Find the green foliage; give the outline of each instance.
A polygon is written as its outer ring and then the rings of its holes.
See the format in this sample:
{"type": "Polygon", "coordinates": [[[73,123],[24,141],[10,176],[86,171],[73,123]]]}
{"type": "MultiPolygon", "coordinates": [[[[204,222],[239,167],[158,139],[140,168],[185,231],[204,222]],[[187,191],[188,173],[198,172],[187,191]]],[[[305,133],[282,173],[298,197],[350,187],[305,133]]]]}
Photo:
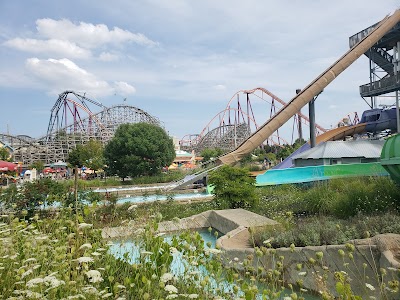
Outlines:
{"type": "Polygon", "coordinates": [[[307,246],[336,245],[343,244],[352,239],[360,239],[379,234],[390,233],[400,234],[400,216],[388,213],[373,216],[361,215],[346,220],[342,220],[331,217],[309,217],[296,220],[296,223],[289,228],[283,226],[266,229],[255,232],[254,237],[256,245],[262,246],[264,240],[271,239],[271,245],[276,248],[283,247],[288,247],[292,244],[300,247],[307,246]]]}
{"type": "Polygon", "coordinates": [[[25,182],[18,190],[14,185],[0,191],[0,203],[4,205],[5,208],[19,211],[24,210],[31,212],[38,209],[42,205],[50,205],[56,201],[61,202],[65,201],[69,196],[68,192],[63,184],[60,183],[49,178],[45,178],[31,182],[25,182]]]}
{"type": "Polygon", "coordinates": [[[39,172],[41,172],[44,168],[45,166],[43,161],[37,161],[33,162],[30,166],[31,169],[35,169],[39,172]]]}
{"type": "Polygon", "coordinates": [[[9,160],[10,154],[9,149],[8,151],[6,147],[0,147],[0,160],[7,161],[9,160]]]}
{"type": "Polygon", "coordinates": [[[85,166],[95,171],[104,168],[104,162],[103,147],[100,141],[94,140],[90,140],[87,144],[83,145],[79,144],[68,154],[68,158],[67,160],[72,166],[76,166],[80,168],[85,166]]]}
{"type": "Polygon", "coordinates": [[[175,153],[173,141],[161,127],[146,123],[138,123],[134,124],[123,124],[117,129],[113,138],[105,147],[105,156],[109,174],[115,174],[124,179],[129,176],[134,177],[159,174],[164,166],[168,166],[172,163],[175,157],[175,153]]]}
{"type": "Polygon", "coordinates": [[[203,158],[203,162],[209,161],[212,158],[216,158],[223,154],[224,152],[222,149],[218,148],[206,148],[200,154],[203,158]]]}
{"type": "Polygon", "coordinates": [[[210,174],[208,180],[209,184],[214,186],[215,201],[219,204],[221,208],[250,208],[256,204],[257,200],[255,189],[255,178],[250,177],[248,171],[244,169],[224,165],[219,168],[210,174]]]}

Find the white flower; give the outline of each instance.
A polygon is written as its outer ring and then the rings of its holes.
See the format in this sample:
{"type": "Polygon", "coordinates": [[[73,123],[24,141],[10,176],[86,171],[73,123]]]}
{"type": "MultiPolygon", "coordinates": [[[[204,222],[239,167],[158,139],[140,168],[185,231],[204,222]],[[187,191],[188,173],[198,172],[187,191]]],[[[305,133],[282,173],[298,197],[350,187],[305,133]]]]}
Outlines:
{"type": "Polygon", "coordinates": [[[167,296],[166,299],[171,299],[176,298],[179,296],[176,294],[171,294],[167,296]]]}
{"type": "Polygon", "coordinates": [[[174,294],[178,293],[178,290],[175,286],[171,285],[166,285],[164,289],[166,289],[164,290],[170,293],[176,293],[174,294]]]}
{"type": "Polygon", "coordinates": [[[28,270],[23,273],[22,272],[21,279],[22,279],[29,275],[33,273],[33,270],[32,269],[28,269],[28,270]]]}
{"type": "Polygon", "coordinates": [[[233,260],[236,262],[240,261],[239,260],[238,256],[237,258],[236,256],[233,260]]]}
{"type": "Polygon", "coordinates": [[[93,224],[81,223],[78,225],[79,230],[80,229],[90,228],[93,227],[93,224]]]}
{"type": "Polygon", "coordinates": [[[92,247],[93,246],[89,243],[84,243],[86,244],[82,244],[79,248],[80,249],[91,249],[92,247]]]}
{"type": "Polygon", "coordinates": [[[100,272],[96,270],[88,270],[90,271],[86,272],[86,276],[88,277],[89,282],[94,283],[98,282],[102,282],[103,280],[103,279],[100,272]]]}
{"type": "Polygon", "coordinates": [[[174,247],[170,247],[170,249],[169,249],[171,254],[173,254],[179,251],[174,247]]]}
{"type": "Polygon", "coordinates": [[[80,263],[82,263],[93,262],[94,260],[93,258],[89,257],[81,257],[76,260],[80,263]]]}
{"type": "Polygon", "coordinates": [[[101,253],[97,252],[92,252],[91,254],[94,256],[101,256],[101,253]]]}
{"type": "Polygon", "coordinates": [[[39,277],[37,278],[36,278],[29,280],[26,284],[27,287],[32,287],[36,286],[36,285],[44,282],[44,279],[39,277]]]}
{"type": "Polygon", "coordinates": [[[76,294],[78,295],[68,296],[67,299],[86,299],[84,295],[80,294],[76,294]]]}
{"type": "Polygon", "coordinates": [[[36,258],[29,258],[25,260],[24,263],[25,264],[29,262],[36,262],[36,258]]]}
{"type": "Polygon", "coordinates": [[[95,251],[101,252],[107,250],[103,248],[99,248],[95,251]]]}
{"type": "Polygon", "coordinates": [[[376,290],[375,289],[375,287],[368,283],[365,283],[366,287],[372,291],[376,290]]]}
{"type": "Polygon", "coordinates": [[[99,293],[97,289],[95,287],[91,286],[86,286],[82,288],[82,291],[87,294],[89,294],[98,295],[99,293]]]}
{"type": "Polygon", "coordinates": [[[138,207],[135,203],[134,205],[132,205],[128,208],[128,212],[129,211],[138,207]]]}
{"type": "Polygon", "coordinates": [[[198,294],[191,294],[187,297],[190,299],[197,299],[198,298],[198,294]]]}
{"type": "Polygon", "coordinates": [[[298,275],[300,276],[304,276],[308,273],[306,272],[299,272],[298,275]]]}
{"type": "Polygon", "coordinates": [[[28,290],[27,289],[26,294],[27,298],[30,299],[43,299],[43,295],[39,293],[28,290]]]}
{"type": "Polygon", "coordinates": [[[222,253],[222,250],[217,249],[207,248],[205,251],[205,253],[212,254],[218,254],[222,253]]]}
{"type": "Polygon", "coordinates": [[[58,280],[55,276],[51,275],[44,277],[44,279],[43,279],[46,285],[50,285],[50,287],[54,288],[60,286],[60,285],[64,285],[66,283],[62,280],[58,280]]]}
{"type": "Polygon", "coordinates": [[[170,273],[165,273],[160,277],[160,281],[165,283],[173,279],[174,277],[174,275],[170,273]]]}

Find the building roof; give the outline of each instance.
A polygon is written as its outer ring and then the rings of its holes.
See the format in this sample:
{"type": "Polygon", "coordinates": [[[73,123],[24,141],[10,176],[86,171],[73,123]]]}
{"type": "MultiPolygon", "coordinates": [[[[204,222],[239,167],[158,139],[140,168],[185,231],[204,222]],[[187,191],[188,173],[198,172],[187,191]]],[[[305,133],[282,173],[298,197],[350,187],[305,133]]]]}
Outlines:
{"type": "Polygon", "coordinates": [[[293,160],[302,159],[310,159],[333,158],[352,158],[356,157],[367,158],[379,158],[385,141],[383,140],[353,140],[349,141],[329,141],[322,143],[315,147],[301,153],[293,157],[293,160]]]}

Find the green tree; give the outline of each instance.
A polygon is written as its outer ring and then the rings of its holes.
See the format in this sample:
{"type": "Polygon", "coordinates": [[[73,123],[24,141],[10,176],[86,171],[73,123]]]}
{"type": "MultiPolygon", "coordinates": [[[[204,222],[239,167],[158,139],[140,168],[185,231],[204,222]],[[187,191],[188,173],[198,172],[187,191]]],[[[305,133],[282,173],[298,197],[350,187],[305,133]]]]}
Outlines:
{"type": "Polygon", "coordinates": [[[32,169],[34,169],[34,168],[38,171],[36,172],[41,172],[44,168],[45,167],[44,162],[40,161],[36,161],[34,162],[30,165],[31,170],[32,169]]]}
{"type": "Polygon", "coordinates": [[[114,136],[106,146],[104,154],[109,173],[117,175],[123,179],[129,176],[134,177],[159,174],[164,166],[169,166],[176,156],[172,139],[167,134],[161,127],[152,124],[144,123],[136,123],[134,124],[122,124],[116,131],[114,136]]]}
{"type": "Polygon", "coordinates": [[[4,147],[0,147],[0,160],[7,161],[8,161],[10,156],[10,152],[4,147]]]}
{"type": "Polygon", "coordinates": [[[203,157],[203,162],[209,161],[211,158],[215,158],[223,154],[224,152],[222,149],[218,148],[207,148],[203,150],[200,155],[201,156],[203,157]]]}
{"type": "Polygon", "coordinates": [[[256,193],[255,178],[250,176],[247,170],[226,165],[223,165],[209,175],[208,183],[214,186],[213,192],[218,205],[222,207],[235,208],[247,208],[252,207],[256,204],[258,199],[256,193]]]}
{"type": "Polygon", "coordinates": [[[104,167],[105,162],[104,157],[104,152],[103,154],[104,149],[100,141],[96,140],[90,140],[89,142],[83,145],[79,144],[74,148],[68,155],[67,161],[73,166],[77,166],[80,168],[84,166],[96,171],[104,167]]]}

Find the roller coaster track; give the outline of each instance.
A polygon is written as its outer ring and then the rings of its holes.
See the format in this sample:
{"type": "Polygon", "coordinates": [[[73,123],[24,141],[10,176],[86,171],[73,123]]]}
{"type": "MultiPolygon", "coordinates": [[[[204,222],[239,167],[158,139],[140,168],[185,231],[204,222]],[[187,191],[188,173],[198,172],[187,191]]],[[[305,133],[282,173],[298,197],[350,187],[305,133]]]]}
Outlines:
{"type": "MultiPolygon", "coordinates": [[[[367,35],[357,43],[354,47],[349,50],[340,58],[307,86],[288,103],[281,108],[273,117],[268,120],[259,128],[246,140],[234,150],[218,158],[219,165],[226,164],[233,165],[246,155],[250,153],[260,145],[293,116],[299,113],[302,108],[311,101],[328,85],[362,55],[366,52],[400,21],[400,8],[391,15],[386,17],[367,35]]],[[[334,138],[336,134],[340,135],[345,134],[345,129],[339,129],[333,132],[330,138],[334,138]]],[[[172,188],[176,189],[188,184],[184,181],[172,188]]],[[[207,170],[202,173],[197,175],[197,177],[204,177],[208,174],[209,170],[207,170]]],[[[356,131],[361,130],[366,126],[364,124],[356,126],[356,131]]],[[[324,138],[328,138],[329,132],[324,138]]]]}
{"type": "Polygon", "coordinates": [[[255,149],[261,144],[274,132],[278,129],[293,116],[299,112],[301,108],[313,100],[315,96],[322,92],[325,87],[329,84],[355,61],[375,44],[400,21],[400,10],[398,9],[391,15],[384,18],[375,29],[368,34],[331,66],[320,75],[298,94],[286,105],[282,108],[270,119],[266,122],[245,141],[234,150],[220,157],[219,162],[223,164],[236,164],[241,158],[255,149]]]}

